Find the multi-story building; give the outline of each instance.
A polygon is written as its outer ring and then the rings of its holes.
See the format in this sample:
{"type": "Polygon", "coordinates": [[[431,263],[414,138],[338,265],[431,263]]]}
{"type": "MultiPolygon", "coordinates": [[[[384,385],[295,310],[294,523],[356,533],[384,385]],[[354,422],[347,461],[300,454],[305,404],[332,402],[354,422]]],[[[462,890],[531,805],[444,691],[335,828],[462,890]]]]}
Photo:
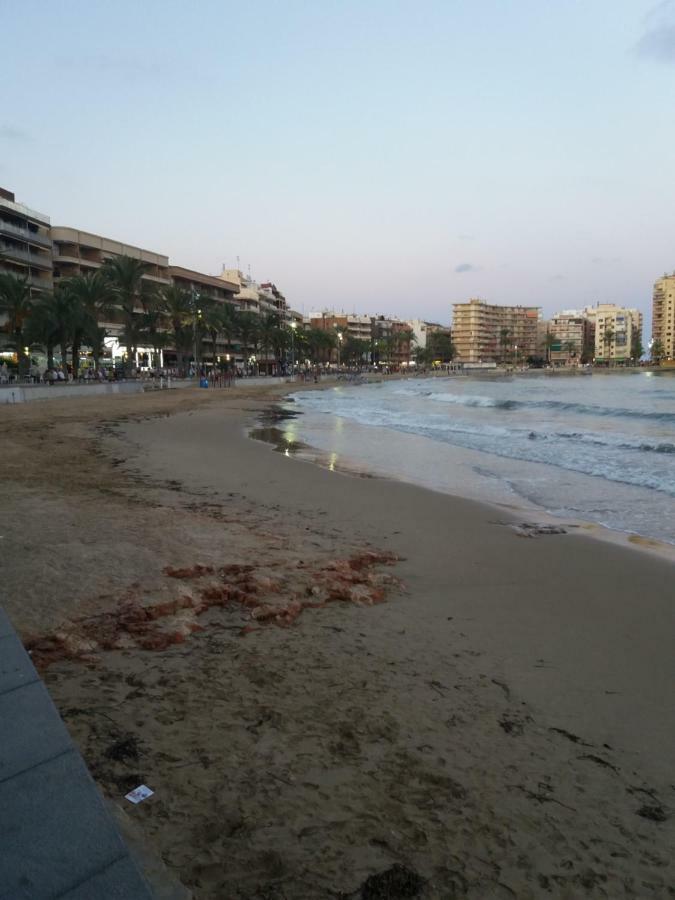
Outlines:
{"type": "Polygon", "coordinates": [[[652,341],[660,343],[663,358],[670,360],[675,359],[675,272],[671,275],[665,275],[655,282],[653,292],[652,321],[652,341]]]}
{"type": "MultiPolygon", "coordinates": [[[[250,312],[262,316],[273,314],[278,317],[279,321],[289,327],[293,325],[297,328],[303,321],[302,315],[290,308],[283,293],[272,282],[258,283],[250,275],[246,275],[239,269],[228,269],[223,267],[221,274],[214,279],[226,282],[229,289],[233,287],[234,291],[231,298],[236,310],[240,312],[250,312]]],[[[236,361],[241,366],[252,365],[269,373],[276,371],[277,361],[271,348],[263,349],[258,341],[257,345],[250,343],[246,346],[240,342],[236,361]]]]}
{"type": "Polygon", "coordinates": [[[372,329],[374,350],[373,355],[373,362],[395,367],[404,367],[410,365],[414,343],[414,332],[410,327],[409,323],[398,319],[378,315],[373,318],[372,329]]]}
{"type": "Polygon", "coordinates": [[[373,338],[372,321],[372,316],[351,314],[343,312],[338,313],[334,311],[324,310],[311,312],[304,322],[307,327],[335,333],[340,343],[340,348],[336,347],[330,355],[330,362],[337,362],[341,354],[342,346],[347,346],[348,341],[359,342],[364,346],[363,362],[370,362],[371,358],[373,338]]]}
{"type": "Polygon", "coordinates": [[[27,280],[34,298],[53,288],[53,278],[52,249],[49,217],[17,202],[13,193],[0,187],[0,271],[5,271],[27,280]]]}
{"type": "Polygon", "coordinates": [[[51,232],[53,246],[54,280],[95,271],[101,268],[105,260],[121,256],[127,256],[144,261],[147,267],[143,277],[147,282],[161,286],[169,286],[171,282],[169,271],[169,262],[167,256],[120,242],[115,240],[68,227],[54,226],[51,232]]]}
{"type": "Polygon", "coordinates": [[[428,333],[428,326],[432,324],[420,319],[407,320],[407,325],[413,334],[415,347],[419,349],[426,349],[428,333]]]}
{"type": "Polygon", "coordinates": [[[451,337],[451,328],[448,326],[444,326],[439,323],[416,319],[406,321],[407,325],[412,332],[414,337],[414,344],[416,349],[426,349],[431,339],[434,334],[441,334],[451,337]]]}
{"type": "MultiPolygon", "coordinates": [[[[68,227],[54,226],[51,230],[55,285],[63,279],[94,272],[100,269],[106,260],[124,256],[131,257],[142,261],[147,265],[142,280],[158,289],[170,286],[171,281],[167,256],[84,231],[68,227]]],[[[113,312],[107,321],[101,323],[108,333],[104,341],[107,352],[113,362],[124,357],[126,348],[122,339],[124,327],[121,317],[113,312]]],[[[141,367],[149,365],[153,352],[151,347],[139,347],[134,364],[141,367]]]]}
{"type": "Polygon", "coordinates": [[[348,314],[343,311],[339,313],[332,311],[324,310],[319,312],[310,312],[307,323],[312,328],[330,331],[334,330],[342,334],[345,340],[349,338],[370,343],[372,336],[372,317],[363,315],[348,314]]]}
{"type": "MultiPolygon", "coordinates": [[[[235,308],[234,297],[240,286],[221,277],[212,276],[182,267],[173,265],[168,267],[169,275],[173,284],[191,295],[194,302],[195,328],[194,335],[196,336],[197,318],[202,315],[202,307],[212,304],[231,304],[235,308]]],[[[215,349],[212,333],[208,332],[204,335],[200,348],[199,358],[205,363],[215,365],[236,361],[236,347],[231,335],[220,332],[216,334],[215,349]]],[[[177,348],[172,348],[163,354],[164,360],[169,366],[178,361],[177,348]]]]}
{"type": "Polygon", "coordinates": [[[453,304],[452,336],[459,362],[476,363],[492,361],[501,362],[526,359],[538,355],[538,326],[541,316],[541,309],[537,307],[494,305],[473,297],[467,302],[453,304]]]}
{"type": "Polygon", "coordinates": [[[239,288],[238,283],[231,282],[219,276],[212,276],[182,267],[172,265],[167,268],[172,283],[182,289],[207,302],[231,303],[234,307],[236,294],[239,288]]]}
{"type": "Polygon", "coordinates": [[[642,314],[638,309],[621,307],[614,304],[599,304],[594,307],[585,307],[584,314],[595,326],[594,354],[596,363],[611,365],[617,364],[626,365],[636,356],[635,351],[637,343],[641,343],[643,318],[642,314]]]}
{"type": "Polygon", "coordinates": [[[548,324],[548,331],[552,339],[549,350],[550,363],[555,367],[563,367],[576,366],[586,362],[590,362],[595,354],[594,349],[595,323],[582,312],[577,310],[564,310],[555,314],[548,324]]]}

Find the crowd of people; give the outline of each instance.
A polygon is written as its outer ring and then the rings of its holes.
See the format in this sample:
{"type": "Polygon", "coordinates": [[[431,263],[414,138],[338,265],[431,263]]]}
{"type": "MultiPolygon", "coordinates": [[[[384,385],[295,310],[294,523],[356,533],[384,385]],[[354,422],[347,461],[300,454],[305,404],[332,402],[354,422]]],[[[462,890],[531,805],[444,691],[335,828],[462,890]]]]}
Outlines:
{"type": "MultiPolygon", "coordinates": [[[[192,379],[198,377],[201,383],[208,382],[202,386],[223,387],[231,387],[236,381],[264,374],[252,370],[236,367],[225,370],[191,366],[187,372],[181,372],[176,368],[164,367],[136,369],[135,367],[125,374],[122,368],[115,366],[100,366],[98,369],[91,365],[83,366],[75,375],[70,365],[55,364],[51,367],[41,366],[36,362],[32,361],[28,372],[20,378],[15,367],[11,368],[4,361],[0,366],[0,385],[16,384],[20,381],[25,384],[46,385],[73,383],[85,384],[90,383],[109,383],[132,377],[153,380],[187,377],[192,379]]],[[[296,367],[294,375],[300,381],[312,381],[316,383],[325,372],[320,366],[296,367]]],[[[290,368],[279,367],[276,371],[267,374],[283,377],[291,377],[290,368]]]]}

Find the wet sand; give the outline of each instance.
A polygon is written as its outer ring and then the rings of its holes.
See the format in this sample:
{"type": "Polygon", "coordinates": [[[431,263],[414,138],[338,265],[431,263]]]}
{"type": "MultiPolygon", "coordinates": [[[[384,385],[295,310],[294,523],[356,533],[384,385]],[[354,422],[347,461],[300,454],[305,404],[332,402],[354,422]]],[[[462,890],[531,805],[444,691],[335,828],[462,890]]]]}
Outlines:
{"type": "Polygon", "coordinates": [[[520,520],[503,511],[396,482],[334,472],[282,454],[244,434],[281,389],[264,391],[196,392],[38,404],[0,410],[3,444],[2,602],[39,662],[46,682],[103,791],[122,805],[124,791],[144,781],[156,796],[127,812],[197,898],[305,898],[398,896],[367,878],[400,865],[408,870],[409,897],[662,897],[674,895],[672,748],[675,744],[672,565],[641,552],[567,533],[524,537],[510,526],[520,520]]]}

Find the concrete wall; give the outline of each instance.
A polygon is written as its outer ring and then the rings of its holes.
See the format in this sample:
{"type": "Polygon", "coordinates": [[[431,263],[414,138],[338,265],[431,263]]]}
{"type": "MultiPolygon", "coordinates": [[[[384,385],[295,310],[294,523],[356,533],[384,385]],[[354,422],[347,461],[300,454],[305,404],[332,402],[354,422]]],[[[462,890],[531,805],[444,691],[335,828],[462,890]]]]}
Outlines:
{"type": "Polygon", "coordinates": [[[9,385],[0,387],[0,405],[70,397],[77,397],[124,393],[143,393],[143,384],[136,382],[118,382],[120,383],[84,385],[75,384],[71,385],[9,385]]]}

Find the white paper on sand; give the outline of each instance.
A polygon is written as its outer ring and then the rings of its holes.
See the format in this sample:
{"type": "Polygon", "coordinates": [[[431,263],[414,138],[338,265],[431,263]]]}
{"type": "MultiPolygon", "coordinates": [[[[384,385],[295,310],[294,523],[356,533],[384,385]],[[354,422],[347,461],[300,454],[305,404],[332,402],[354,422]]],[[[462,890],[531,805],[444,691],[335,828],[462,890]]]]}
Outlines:
{"type": "Polygon", "coordinates": [[[147,786],[142,784],[124,796],[126,799],[135,804],[140,803],[154,794],[154,791],[147,786]]]}

